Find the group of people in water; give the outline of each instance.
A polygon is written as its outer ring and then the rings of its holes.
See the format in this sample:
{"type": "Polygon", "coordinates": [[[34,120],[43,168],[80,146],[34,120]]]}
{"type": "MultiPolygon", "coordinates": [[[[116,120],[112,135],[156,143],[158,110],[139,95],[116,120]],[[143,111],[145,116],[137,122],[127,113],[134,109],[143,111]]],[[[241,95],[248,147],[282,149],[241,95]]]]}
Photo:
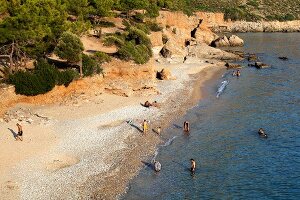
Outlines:
{"type": "Polygon", "coordinates": [[[241,73],[240,70],[236,70],[238,71],[233,71],[233,74],[231,75],[235,76],[240,77],[241,73]]]}
{"type": "MultiPolygon", "coordinates": [[[[145,118],[142,124],[143,132],[143,134],[146,134],[148,131],[149,127],[148,123],[146,119],[145,118]]],[[[186,134],[187,133],[190,131],[190,125],[188,121],[184,121],[183,126],[183,130],[186,134]]],[[[159,161],[154,161],[153,167],[154,169],[154,171],[159,172],[161,169],[161,165],[159,161]]],[[[191,163],[191,167],[190,170],[193,175],[195,172],[196,167],[196,163],[194,159],[190,159],[191,163]]],[[[161,133],[161,127],[157,127],[155,131],[158,135],[161,133]]]]}

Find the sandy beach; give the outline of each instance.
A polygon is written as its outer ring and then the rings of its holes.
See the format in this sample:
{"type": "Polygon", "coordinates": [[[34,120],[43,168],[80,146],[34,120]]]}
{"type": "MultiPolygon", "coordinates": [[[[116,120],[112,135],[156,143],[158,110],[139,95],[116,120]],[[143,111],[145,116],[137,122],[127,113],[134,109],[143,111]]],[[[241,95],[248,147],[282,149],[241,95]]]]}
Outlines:
{"type": "MultiPolygon", "coordinates": [[[[35,106],[26,104],[19,104],[11,110],[30,110],[30,113],[39,113],[35,116],[46,116],[46,120],[35,121],[31,124],[22,122],[24,133],[24,141],[14,141],[13,132],[17,132],[15,120],[8,123],[1,122],[0,171],[0,196],[5,199],[116,199],[121,194],[125,192],[129,180],[133,178],[143,166],[142,160],[147,160],[155,151],[158,144],[162,142],[163,130],[169,126],[171,121],[183,114],[203,96],[200,89],[203,84],[224,69],[216,64],[212,64],[199,60],[181,64],[167,64],[176,80],[158,81],[157,86],[160,94],[152,95],[123,97],[104,93],[94,96],[77,106],[55,104],[35,106]],[[150,121],[150,131],[146,136],[141,133],[141,123],[145,119],[150,121]],[[146,100],[159,102],[161,106],[148,108],[141,106],[146,100]],[[162,133],[159,137],[151,129],[162,126],[162,133]],[[128,119],[132,121],[131,125],[127,123],[128,119]]],[[[158,64],[158,68],[162,68],[164,64],[158,64]]]]}

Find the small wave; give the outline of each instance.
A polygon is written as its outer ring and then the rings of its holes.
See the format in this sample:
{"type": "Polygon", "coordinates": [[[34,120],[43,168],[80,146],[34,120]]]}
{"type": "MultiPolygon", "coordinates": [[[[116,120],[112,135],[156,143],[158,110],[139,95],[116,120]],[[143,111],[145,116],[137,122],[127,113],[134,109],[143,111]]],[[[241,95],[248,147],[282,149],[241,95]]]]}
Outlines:
{"type": "Polygon", "coordinates": [[[225,89],[229,82],[226,80],[224,81],[222,81],[222,82],[219,88],[218,88],[216,97],[218,98],[225,89]]]}
{"type": "Polygon", "coordinates": [[[156,150],[153,157],[151,161],[153,163],[155,161],[158,154],[158,150],[156,150]]]}
{"type": "Polygon", "coordinates": [[[164,144],[160,146],[165,147],[171,145],[172,143],[175,139],[176,138],[179,136],[174,136],[174,137],[168,140],[165,144],[164,144]]]}

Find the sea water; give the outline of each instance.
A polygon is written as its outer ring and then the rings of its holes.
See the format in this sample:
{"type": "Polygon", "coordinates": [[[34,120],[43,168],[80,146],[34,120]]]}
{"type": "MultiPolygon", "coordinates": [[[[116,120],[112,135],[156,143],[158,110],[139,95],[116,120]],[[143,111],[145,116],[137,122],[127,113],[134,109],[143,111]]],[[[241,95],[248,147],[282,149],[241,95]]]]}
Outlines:
{"type": "Polygon", "coordinates": [[[204,89],[207,95],[197,106],[188,111],[186,115],[174,122],[164,135],[166,143],[160,146],[155,157],[162,165],[162,170],[156,174],[149,165],[142,169],[137,177],[131,181],[128,192],[122,198],[127,200],[154,199],[272,199],[300,199],[300,33],[248,33],[238,35],[245,40],[245,46],[241,50],[247,53],[256,53],[261,61],[272,66],[269,68],[260,70],[252,67],[247,67],[248,61],[241,62],[244,67],[239,78],[231,76],[232,70],[227,71],[217,80],[211,81],[204,89]],[[184,134],[180,128],[186,119],[190,122],[191,130],[189,135],[184,134]],[[193,176],[189,171],[191,158],[195,159],[197,166],[196,172],[193,176]],[[268,139],[259,137],[257,133],[259,128],[263,128],[268,135],[268,139]],[[286,61],[278,59],[279,55],[289,57],[286,61]]]}

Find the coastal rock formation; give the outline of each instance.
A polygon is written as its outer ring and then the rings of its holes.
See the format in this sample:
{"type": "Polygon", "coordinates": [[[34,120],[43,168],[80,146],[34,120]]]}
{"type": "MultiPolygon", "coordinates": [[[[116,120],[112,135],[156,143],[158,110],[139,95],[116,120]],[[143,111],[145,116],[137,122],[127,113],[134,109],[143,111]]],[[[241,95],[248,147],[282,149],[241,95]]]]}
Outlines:
{"type": "Polygon", "coordinates": [[[217,39],[213,41],[212,40],[211,46],[215,47],[219,47],[234,46],[242,46],[244,45],[244,41],[242,39],[235,35],[233,35],[228,38],[226,37],[228,36],[224,36],[217,39]]]}
{"type": "Polygon", "coordinates": [[[247,60],[250,62],[257,61],[258,59],[258,57],[254,54],[248,54],[247,56],[247,60]]]}
{"type": "Polygon", "coordinates": [[[256,62],[253,64],[248,64],[248,66],[255,67],[259,69],[267,68],[270,67],[270,66],[264,63],[260,62],[256,62]]]}
{"type": "Polygon", "coordinates": [[[244,41],[242,39],[235,35],[231,35],[233,36],[230,36],[228,40],[229,40],[230,47],[231,46],[243,46],[244,45],[244,41]]]}
{"type": "Polygon", "coordinates": [[[260,62],[255,62],[255,67],[259,69],[261,69],[270,67],[270,66],[264,63],[260,62]]]}
{"type": "Polygon", "coordinates": [[[292,21],[286,21],[282,22],[276,21],[267,21],[249,22],[243,21],[225,22],[217,24],[217,23],[211,26],[212,31],[217,32],[225,32],[223,31],[230,32],[300,32],[300,20],[296,20],[292,21]]]}
{"type": "Polygon", "coordinates": [[[226,68],[227,66],[227,69],[231,69],[242,68],[242,66],[238,64],[230,63],[227,62],[225,65],[226,68]]]}
{"type": "Polygon", "coordinates": [[[240,60],[241,58],[240,56],[235,54],[224,51],[220,49],[214,48],[204,43],[200,43],[198,44],[189,48],[189,52],[193,53],[195,57],[202,59],[211,59],[228,60],[240,60]]]}
{"type": "Polygon", "coordinates": [[[169,69],[165,68],[164,68],[159,72],[158,70],[157,75],[157,79],[163,80],[167,80],[172,79],[171,73],[169,69]]]}
{"type": "Polygon", "coordinates": [[[230,46],[229,40],[228,40],[227,36],[222,36],[224,37],[221,37],[213,41],[212,40],[211,46],[215,47],[219,47],[230,46]]]}

